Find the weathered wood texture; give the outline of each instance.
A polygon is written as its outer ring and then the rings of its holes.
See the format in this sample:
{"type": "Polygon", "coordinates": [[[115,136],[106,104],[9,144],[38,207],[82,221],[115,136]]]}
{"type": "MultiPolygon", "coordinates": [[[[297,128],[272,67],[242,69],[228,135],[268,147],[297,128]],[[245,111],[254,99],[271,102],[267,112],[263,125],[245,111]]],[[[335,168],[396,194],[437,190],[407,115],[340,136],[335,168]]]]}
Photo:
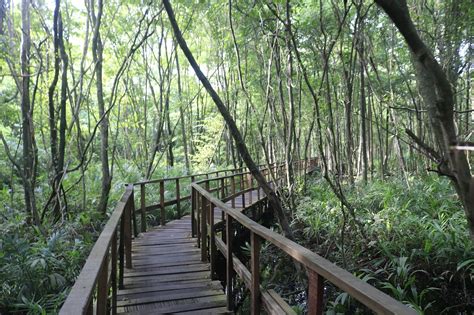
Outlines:
{"type": "MultiPolygon", "coordinates": [[[[133,269],[125,269],[124,280],[124,288],[117,292],[117,314],[151,314],[183,312],[198,313],[228,313],[226,306],[226,296],[219,281],[213,281],[211,277],[210,264],[202,262],[201,251],[197,246],[197,239],[191,236],[191,216],[185,216],[178,220],[169,222],[164,226],[160,226],[150,229],[133,240],[132,253],[133,269]]],[[[236,197],[234,201],[236,209],[242,210],[249,207],[263,199],[263,193],[253,190],[236,197]]],[[[216,207],[214,211],[214,224],[222,219],[222,211],[216,207]]],[[[230,200],[225,203],[230,206],[233,202],[230,200]]]]}
{"type": "Polygon", "coordinates": [[[210,265],[201,261],[200,252],[195,238],[191,238],[191,221],[190,216],[185,216],[181,219],[169,222],[164,226],[153,228],[141,235],[133,241],[132,248],[133,269],[126,269],[124,276],[124,288],[117,292],[117,314],[154,314],[187,312],[195,314],[201,313],[214,314],[226,313],[226,296],[219,281],[213,281],[210,276],[210,265]]]}

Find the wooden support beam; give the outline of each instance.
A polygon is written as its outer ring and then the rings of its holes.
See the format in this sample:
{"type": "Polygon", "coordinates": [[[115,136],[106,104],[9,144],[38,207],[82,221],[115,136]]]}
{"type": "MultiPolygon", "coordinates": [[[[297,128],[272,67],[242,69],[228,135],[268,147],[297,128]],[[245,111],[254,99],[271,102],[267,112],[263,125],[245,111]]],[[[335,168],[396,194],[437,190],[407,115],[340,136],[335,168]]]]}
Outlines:
{"type": "Polygon", "coordinates": [[[162,226],[166,225],[166,210],[164,204],[165,204],[164,193],[164,182],[162,179],[160,182],[160,202],[161,210],[160,219],[160,223],[162,226]]]}
{"type": "Polygon", "coordinates": [[[259,236],[252,232],[251,233],[251,293],[251,314],[256,315],[260,314],[261,305],[260,288],[260,268],[259,264],[260,260],[260,256],[261,240],[259,236]]]}
{"type": "Polygon", "coordinates": [[[179,178],[177,179],[176,180],[175,186],[176,190],[176,194],[177,210],[177,215],[178,219],[181,218],[180,198],[180,182],[179,178]]]}
{"type": "Polygon", "coordinates": [[[142,233],[146,232],[146,200],[145,202],[146,191],[145,184],[141,183],[143,184],[140,184],[140,189],[141,213],[141,231],[142,233]]]}
{"type": "Polygon", "coordinates": [[[101,268],[98,280],[97,291],[97,315],[103,315],[107,314],[108,287],[108,260],[109,256],[107,255],[106,255],[101,268]]]}
{"type": "Polygon", "coordinates": [[[205,196],[201,194],[201,207],[200,212],[201,216],[200,221],[201,219],[201,233],[200,231],[201,237],[201,261],[206,262],[208,261],[207,254],[207,212],[208,202],[205,196]]]}
{"type": "Polygon", "coordinates": [[[312,270],[308,270],[309,283],[308,294],[308,315],[323,315],[323,304],[324,282],[324,278],[312,270]]]}
{"type": "Polygon", "coordinates": [[[233,235],[232,221],[233,221],[232,217],[226,213],[226,232],[227,248],[226,271],[226,283],[227,305],[228,311],[232,311],[234,307],[233,290],[233,276],[234,272],[233,267],[233,256],[232,258],[233,251],[232,247],[233,235]]]}

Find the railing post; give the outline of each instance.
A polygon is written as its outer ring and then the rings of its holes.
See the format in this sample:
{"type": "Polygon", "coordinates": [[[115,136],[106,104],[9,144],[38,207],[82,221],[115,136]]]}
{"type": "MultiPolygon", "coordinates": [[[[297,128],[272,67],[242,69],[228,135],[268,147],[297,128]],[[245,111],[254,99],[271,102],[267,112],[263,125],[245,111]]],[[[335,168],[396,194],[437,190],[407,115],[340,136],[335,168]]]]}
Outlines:
{"type": "Polygon", "coordinates": [[[308,270],[309,283],[307,303],[308,305],[308,315],[323,315],[323,304],[324,282],[324,278],[318,274],[314,271],[308,270]]]}
{"type": "Polygon", "coordinates": [[[166,224],[165,211],[165,207],[164,202],[165,204],[164,195],[164,180],[161,180],[160,183],[160,208],[161,206],[160,222],[161,226],[164,226],[166,224]]]}
{"type": "Polygon", "coordinates": [[[179,178],[177,178],[176,181],[176,196],[177,214],[179,220],[181,217],[180,200],[180,185],[179,178]]]}
{"type": "Polygon", "coordinates": [[[131,256],[132,249],[131,226],[131,215],[134,205],[133,191],[132,190],[132,195],[125,206],[124,213],[124,224],[125,228],[124,232],[125,252],[126,263],[125,264],[126,268],[132,268],[132,254],[131,256]]]}
{"type": "Polygon", "coordinates": [[[98,280],[97,293],[97,315],[105,315],[107,312],[108,285],[108,253],[104,258],[104,260],[100,269],[100,272],[98,280]]]}
{"type": "MultiPolygon", "coordinates": [[[[221,200],[223,200],[224,199],[226,195],[225,190],[226,192],[225,177],[224,177],[222,178],[221,179],[221,200]]],[[[221,220],[224,221],[224,210],[223,212],[221,208],[221,220]]]]}
{"type": "Polygon", "coordinates": [[[214,211],[215,205],[211,202],[209,202],[210,214],[210,222],[209,249],[210,267],[211,279],[214,280],[216,279],[216,249],[215,238],[215,234],[214,221],[215,223],[214,211]]]}
{"type": "Polygon", "coordinates": [[[112,297],[111,306],[112,308],[112,315],[118,314],[117,313],[117,232],[115,229],[115,231],[112,238],[111,249],[111,275],[112,297]]]}
{"type": "Polygon", "coordinates": [[[125,255],[125,213],[124,213],[121,218],[120,223],[120,229],[119,250],[119,289],[123,289],[124,287],[124,275],[125,255]]]}
{"type": "Polygon", "coordinates": [[[250,189],[249,194],[249,205],[252,205],[253,198],[252,197],[252,193],[253,189],[252,184],[252,175],[249,173],[248,172],[247,178],[248,186],[249,186],[248,188],[250,189]]]}
{"type": "Polygon", "coordinates": [[[196,198],[196,192],[194,188],[194,187],[191,186],[191,221],[192,237],[195,237],[196,233],[196,225],[195,227],[196,222],[195,218],[196,198]]]}
{"type": "Polygon", "coordinates": [[[232,257],[233,252],[232,248],[233,234],[232,223],[233,219],[230,215],[226,214],[226,229],[227,249],[226,272],[226,283],[227,305],[228,311],[232,311],[234,307],[233,292],[232,281],[233,283],[233,255],[232,257]]]}
{"type": "Polygon", "coordinates": [[[196,192],[194,188],[193,189],[192,184],[194,181],[195,177],[193,176],[191,176],[191,218],[192,228],[192,237],[195,237],[196,235],[196,192]],[[194,192],[194,196],[193,194],[194,192]]]}
{"type": "Polygon", "coordinates": [[[251,231],[251,314],[260,314],[261,305],[260,294],[260,266],[259,268],[260,255],[261,241],[259,236],[251,231]]]}
{"type": "Polygon", "coordinates": [[[146,184],[142,183],[140,185],[140,190],[141,196],[140,194],[141,206],[141,231],[142,233],[146,232],[146,200],[145,202],[146,190],[145,185],[146,184]]]}
{"type": "Polygon", "coordinates": [[[201,211],[200,209],[201,217],[201,233],[201,259],[203,262],[207,262],[207,217],[206,219],[207,205],[208,201],[204,195],[202,195],[201,198],[201,211]]]}
{"type": "Polygon", "coordinates": [[[220,181],[220,196],[221,194],[220,198],[221,200],[225,198],[225,178],[221,178],[220,181]]]}
{"type": "Polygon", "coordinates": [[[231,175],[231,189],[232,197],[231,202],[232,208],[235,208],[235,199],[236,195],[235,197],[236,192],[235,177],[234,175],[231,175]]]}
{"type": "Polygon", "coordinates": [[[201,246],[201,232],[202,234],[201,225],[201,217],[202,219],[201,209],[202,199],[199,192],[197,190],[196,192],[196,208],[197,214],[196,212],[196,217],[197,241],[198,248],[202,247],[201,246]]]}

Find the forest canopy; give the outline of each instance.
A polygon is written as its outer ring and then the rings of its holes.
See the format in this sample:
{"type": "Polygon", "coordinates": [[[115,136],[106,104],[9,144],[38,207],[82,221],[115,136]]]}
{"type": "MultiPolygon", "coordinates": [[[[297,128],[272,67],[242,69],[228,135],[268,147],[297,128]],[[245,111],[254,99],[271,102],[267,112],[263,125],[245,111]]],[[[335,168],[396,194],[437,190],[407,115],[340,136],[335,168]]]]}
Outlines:
{"type": "MultiPolygon", "coordinates": [[[[196,61],[233,120],[252,161],[267,165],[277,162],[288,164],[287,184],[279,193],[283,207],[274,228],[357,275],[374,279],[374,285],[421,312],[433,313],[472,312],[474,283],[474,180],[472,176],[474,141],[474,113],[471,87],[474,7],[469,0],[421,0],[331,1],[321,0],[267,1],[175,1],[171,1],[177,25],[196,61]],[[292,162],[316,157],[319,171],[310,177],[297,177],[291,169],[292,162]],[[396,274],[403,267],[407,274],[396,274]]],[[[0,1],[0,312],[57,312],[64,300],[93,244],[127,183],[224,169],[250,166],[235,140],[235,134],[192,69],[161,1],[43,0],[0,1]]],[[[354,312],[355,306],[333,289],[327,308],[337,312],[354,312]]],[[[158,222],[159,214],[149,213],[150,224],[158,222]]],[[[298,295],[288,297],[298,308],[298,295]]],[[[284,271],[275,277],[285,279],[284,271]]]]}

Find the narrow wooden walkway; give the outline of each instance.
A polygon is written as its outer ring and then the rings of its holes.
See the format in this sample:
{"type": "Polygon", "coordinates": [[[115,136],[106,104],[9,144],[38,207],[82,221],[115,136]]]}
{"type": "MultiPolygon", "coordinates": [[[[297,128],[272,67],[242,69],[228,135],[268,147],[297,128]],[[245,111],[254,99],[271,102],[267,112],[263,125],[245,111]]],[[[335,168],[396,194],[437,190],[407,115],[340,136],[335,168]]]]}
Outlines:
{"type": "MultiPolygon", "coordinates": [[[[226,297],[222,285],[219,281],[212,281],[210,277],[210,267],[208,263],[201,262],[200,250],[197,246],[197,239],[191,237],[191,216],[187,215],[180,219],[169,222],[164,226],[159,226],[151,229],[134,240],[132,246],[132,253],[133,269],[126,269],[124,277],[124,289],[118,291],[117,298],[117,314],[167,314],[171,313],[188,314],[217,314],[228,313],[226,306],[226,297]]],[[[240,196],[235,198],[234,203],[235,208],[241,210],[245,198],[245,208],[265,197],[262,191],[253,190],[245,193],[244,197],[240,196]]],[[[222,213],[219,209],[215,209],[216,224],[220,220],[222,213]]],[[[232,200],[225,202],[231,207],[232,200]]]]}

